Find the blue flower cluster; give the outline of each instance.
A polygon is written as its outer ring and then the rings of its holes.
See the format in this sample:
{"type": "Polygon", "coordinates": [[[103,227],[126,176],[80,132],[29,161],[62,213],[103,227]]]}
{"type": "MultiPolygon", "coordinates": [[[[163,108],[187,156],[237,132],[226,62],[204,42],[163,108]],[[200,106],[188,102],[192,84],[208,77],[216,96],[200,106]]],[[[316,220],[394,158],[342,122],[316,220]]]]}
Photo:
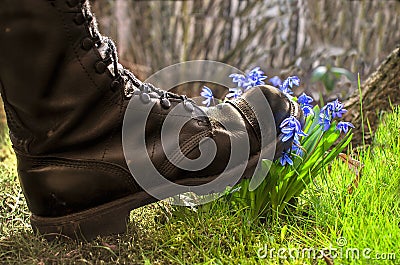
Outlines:
{"type": "MultiPolygon", "coordinates": [[[[293,140],[293,144],[290,150],[285,150],[282,154],[280,161],[281,165],[283,166],[287,164],[292,165],[294,164],[290,156],[293,150],[298,155],[302,155],[301,144],[300,146],[299,136],[307,136],[301,129],[300,124],[297,119],[293,117],[289,117],[282,122],[280,127],[283,135],[282,142],[289,140],[293,140]]],[[[337,118],[342,118],[342,115],[348,111],[344,109],[343,105],[337,98],[336,100],[328,103],[321,109],[319,116],[319,123],[322,127],[323,131],[327,131],[331,126],[333,120],[337,118]]],[[[302,108],[305,116],[314,115],[311,104],[309,103],[314,102],[312,98],[303,93],[302,95],[298,97],[298,102],[302,108]]],[[[339,121],[335,129],[345,134],[348,132],[350,128],[354,128],[354,125],[349,122],[339,121]]]]}
{"type": "Polygon", "coordinates": [[[260,67],[257,67],[253,69],[246,75],[246,81],[244,85],[245,89],[248,89],[259,85],[263,85],[266,83],[262,80],[265,80],[267,77],[261,69],[260,71],[260,67]]]}
{"type": "Polygon", "coordinates": [[[286,164],[293,165],[293,161],[290,156],[290,153],[286,152],[283,152],[281,158],[280,157],[280,162],[282,166],[285,166],[286,164]]]}
{"type": "Polygon", "coordinates": [[[313,99],[309,96],[304,93],[298,97],[298,101],[297,101],[300,105],[302,109],[305,116],[306,117],[310,115],[314,115],[313,108],[314,107],[310,104],[313,102],[313,99]]]}
{"type": "Polygon", "coordinates": [[[280,87],[282,84],[282,80],[277,76],[275,76],[273,77],[268,80],[270,83],[271,84],[276,87],[280,87]]]}
{"type": "Polygon", "coordinates": [[[280,125],[281,131],[283,135],[283,137],[280,141],[285,142],[289,140],[293,140],[293,144],[300,145],[300,141],[299,141],[301,136],[308,136],[302,130],[300,122],[295,117],[291,116],[285,119],[284,119],[280,125]]]}
{"type": "MultiPolygon", "coordinates": [[[[294,94],[292,90],[293,86],[300,86],[300,79],[296,76],[291,76],[282,82],[282,81],[278,76],[274,76],[274,77],[269,79],[268,81],[274,86],[278,88],[284,93],[288,95],[294,94]]],[[[311,104],[313,101],[313,99],[304,93],[298,97],[298,102],[302,108],[303,112],[306,117],[314,114],[313,110],[313,106],[311,104]]]]}
{"type": "MultiPolygon", "coordinates": [[[[302,130],[300,122],[295,117],[291,116],[282,121],[282,122],[280,126],[283,137],[281,139],[282,143],[290,140],[293,141],[293,146],[290,148],[293,150],[295,149],[298,156],[301,152],[300,143],[300,137],[308,135],[302,130]]],[[[293,165],[293,161],[290,157],[290,150],[284,150],[280,159],[280,162],[282,166],[286,165],[287,164],[293,165]]]]}
{"type": "Polygon", "coordinates": [[[201,93],[200,94],[201,96],[205,98],[205,100],[201,103],[203,104],[207,106],[207,107],[210,106],[212,100],[214,100],[214,96],[212,91],[209,87],[205,86],[204,86],[201,93]]]}
{"type": "MultiPolygon", "coordinates": [[[[246,75],[233,73],[228,76],[232,78],[232,82],[236,84],[237,87],[229,89],[229,93],[226,96],[227,99],[235,99],[240,97],[244,92],[253,87],[260,85],[264,85],[265,83],[264,81],[267,77],[261,69],[260,71],[260,67],[256,67],[248,72],[246,75]]],[[[200,95],[206,99],[202,103],[206,105],[207,107],[210,106],[211,102],[214,102],[214,96],[212,91],[208,86],[204,86],[200,95]]]]}
{"type": "Polygon", "coordinates": [[[253,87],[260,85],[264,85],[265,83],[264,81],[267,77],[261,69],[260,71],[260,67],[256,67],[248,72],[246,75],[240,74],[232,74],[228,76],[232,78],[232,82],[237,84],[237,88],[230,89],[231,94],[230,92],[227,96],[227,98],[235,98],[243,92],[253,87]],[[242,92],[238,92],[239,89],[242,92]]]}
{"type": "Polygon", "coordinates": [[[288,77],[280,86],[279,89],[283,92],[287,94],[293,94],[293,91],[291,90],[293,87],[294,86],[299,86],[300,84],[300,79],[296,76],[290,76],[292,77],[288,77]]]}
{"type": "Polygon", "coordinates": [[[289,95],[293,94],[293,92],[292,90],[294,86],[298,86],[300,85],[300,81],[299,77],[295,76],[291,76],[286,79],[282,82],[282,81],[278,76],[274,76],[268,80],[269,82],[269,83],[278,88],[283,92],[289,95]]]}
{"type": "Polygon", "coordinates": [[[232,78],[232,82],[237,84],[237,87],[242,88],[240,87],[245,87],[246,82],[247,83],[246,79],[247,79],[245,75],[241,74],[232,74],[228,76],[232,78]]]}
{"type": "MultiPolygon", "coordinates": [[[[336,118],[342,118],[342,115],[347,112],[342,103],[337,99],[336,100],[328,103],[322,108],[319,117],[319,124],[323,126],[323,130],[326,131],[330,128],[332,121],[336,118]]],[[[354,128],[354,127],[351,123],[347,123],[344,125],[340,124],[340,130],[338,126],[337,129],[344,132],[344,129],[347,128],[346,131],[347,132],[349,126],[354,128]]]]}
{"type": "Polygon", "coordinates": [[[355,128],[353,124],[349,122],[346,122],[340,121],[337,125],[336,127],[338,131],[345,133],[346,135],[349,130],[349,128],[355,128]]]}
{"type": "Polygon", "coordinates": [[[243,90],[239,88],[230,88],[229,91],[231,93],[229,93],[225,96],[230,99],[235,99],[241,96],[243,92],[243,90]]]}
{"type": "MultiPolygon", "coordinates": [[[[295,117],[291,116],[282,121],[280,125],[281,133],[282,133],[281,140],[283,142],[292,141],[293,145],[289,150],[285,150],[279,160],[281,165],[285,166],[286,164],[293,165],[293,161],[291,157],[293,153],[300,156],[303,154],[303,149],[300,142],[301,137],[306,137],[307,135],[302,129],[300,122],[295,117]]],[[[241,74],[231,74],[232,82],[238,86],[234,88],[230,88],[226,98],[231,99],[239,98],[244,92],[253,87],[260,85],[265,85],[264,81],[267,77],[259,67],[256,67],[245,75],[241,74]]],[[[322,126],[323,131],[327,131],[331,126],[333,120],[337,118],[342,118],[342,115],[348,111],[344,109],[343,104],[337,99],[334,101],[330,102],[321,109],[318,122],[322,126]]],[[[291,99],[293,93],[292,89],[296,86],[296,87],[300,86],[300,79],[296,76],[291,76],[283,81],[276,75],[268,80],[270,84],[276,87],[284,93],[291,99]]],[[[313,99],[304,93],[303,93],[296,99],[302,109],[305,117],[314,116],[313,106],[312,105],[313,99]]],[[[206,99],[202,103],[209,107],[212,101],[214,101],[214,96],[210,88],[204,86],[204,87],[200,95],[206,99]]],[[[336,129],[341,132],[346,134],[350,129],[355,127],[349,122],[345,122],[341,121],[337,124],[336,129]]]]}

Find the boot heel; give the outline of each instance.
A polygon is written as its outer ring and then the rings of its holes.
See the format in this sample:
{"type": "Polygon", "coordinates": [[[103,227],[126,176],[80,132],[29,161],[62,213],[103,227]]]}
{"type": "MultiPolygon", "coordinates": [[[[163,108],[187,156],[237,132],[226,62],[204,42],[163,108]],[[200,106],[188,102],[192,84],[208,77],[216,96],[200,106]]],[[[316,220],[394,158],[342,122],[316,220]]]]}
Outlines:
{"type": "Polygon", "coordinates": [[[43,235],[48,240],[53,240],[57,238],[68,238],[80,240],[91,240],[99,236],[118,234],[122,234],[126,232],[127,228],[127,223],[129,220],[130,209],[125,207],[118,207],[112,208],[100,206],[77,213],[60,217],[42,217],[34,215],[31,216],[31,223],[33,230],[43,235]]]}

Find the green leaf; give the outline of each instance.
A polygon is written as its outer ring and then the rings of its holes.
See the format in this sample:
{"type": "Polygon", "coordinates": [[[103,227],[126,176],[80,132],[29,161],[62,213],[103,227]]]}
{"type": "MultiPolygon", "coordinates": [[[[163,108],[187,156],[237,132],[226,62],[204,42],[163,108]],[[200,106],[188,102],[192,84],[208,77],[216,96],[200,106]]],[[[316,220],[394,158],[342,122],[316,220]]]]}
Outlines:
{"type": "Polygon", "coordinates": [[[324,154],[333,144],[336,141],[340,134],[336,131],[335,130],[336,125],[333,123],[328,131],[327,131],[323,133],[323,138],[321,135],[319,139],[319,141],[314,141],[310,147],[307,148],[313,148],[308,155],[305,160],[306,162],[303,164],[299,166],[298,171],[300,172],[300,176],[303,172],[306,172],[311,168],[317,164],[318,164],[318,160],[321,160],[324,154]]]}
{"type": "Polygon", "coordinates": [[[331,73],[327,73],[322,79],[322,81],[324,85],[327,90],[328,91],[332,91],[334,88],[337,81],[337,80],[333,74],[331,73]]]}
{"type": "Polygon", "coordinates": [[[323,134],[323,132],[322,127],[318,127],[318,129],[316,130],[307,137],[303,139],[303,141],[301,144],[302,146],[306,151],[309,155],[314,149],[316,144],[318,144],[323,134]]]}
{"type": "Polygon", "coordinates": [[[313,175],[318,173],[322,168],[323,167],[330,163],[332,160],[336,158],[351,141],[353,135],[352,133],[348,133],[329,153],[325,156],[319,166],[318,166],[314,169],[313,170],[313,175]]]}
{"type": "Polygon", "coordinates": [[[326,74],[328,70],[327,67],[323,66],[319,66],[312,72],[311,77],[311,82],[321,81],[326,74]]]}
{"type": "Polygon", "coordinates": [[[332,72],[340,76],[337,77],[340,77],[342,75],[346,76],[350,81],[354,81],[355,79],[354,74],[347,70],[348,69],[336,67],[332,67],[331,69],[331,73],[332,72]]]}
{"type": "Polygon", "coordinates": [[[314,116],[309,117],[312,118],[312,122],[310,119],[310,123],[312,124],[306,124],[304,132],[308,134],[313,132],[313,131],[319,124],[319,119],[320,109],[318,105],[317,105],[313,107],[314,115],[314,116]]]}
{"type": "Polygon", "coordinates": [[[288,226],[287,225],[283,225],[285,226],[281,229],[281,242],[283,242],[285,238],[286,234],[288,230],[288,226]]]}

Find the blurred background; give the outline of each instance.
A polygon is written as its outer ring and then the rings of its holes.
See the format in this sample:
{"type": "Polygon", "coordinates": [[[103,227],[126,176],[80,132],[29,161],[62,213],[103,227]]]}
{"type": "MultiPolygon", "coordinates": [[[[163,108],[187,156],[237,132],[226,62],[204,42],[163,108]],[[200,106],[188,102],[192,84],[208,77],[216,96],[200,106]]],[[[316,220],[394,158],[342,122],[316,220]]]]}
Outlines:
{"type": "MultiPolygon", "coordinates": [[[[202,59],[214,60],[226,63],[245,71],[259,65],[270,78],[276,75],[285,78],[290,75],[298,75],[302,80],[303,86],[295,92],[299,93],[304,90],[318,100],[321,95],[327,100],[338,97],[345,100],[356,88],[356,82],[342,76],[335,85],[333,91],[327,91],[321,82],[310,83],[311,74],[318,66],[337,67],[344,68],[355,74],[360,73],[362,80],[371,74],[388,54],[400,43],[400,1],[380,0],[371,1],[329,0],[267,0],[263,1],[219,0],[164,1],[96,0],[91,2],[102,33],[111,37],[116,41],[122,63],[131,69],[142,80],[166,66],[183,61],[202,59]]],[[[197,96],[199,91],[184,91],[191,96],[197,96]]]]}
{"type": "MultiPolygon", "coordinates": [[[[185,1],[153,0],[91,0],[92,8],[97,17],[101,32],[115,40],[120,54],[120,61],[129,68],[142,80],[166,66],[188,60],[205,59],[223,62],[245,71],[258,65],[270,77],[277,75],[282,79],[292,75],[298,75],[302,81],[302,86],[294,91],[298,95],[304,91],[310,94],[317,102],[322,98],[326,101],[338,97],[345,101],[357,88],[356,81],[342,75],[334,82],[331,90],[326,89],[326,82],[310,82],[318,66],[335,67],[340,70],[346,69],[355,76],[359,72],[363,82],[400,43],[400,0],[371,0],[367,1],[345,0],[251,0],[247,1],[235,0],[189,0],[185,1]]],[[[189,89],[177,88],[178,92],[193,96],[199,96],[201,85],[189,89]]],[[[215,94],[221,98],[228,92],[226,88],[212,87],[215,94]]],[[[0,124],[4,124],[5,116],[0,103],[0,124]]],[[[392,83],[393,93],[398,98],[398,83],[392,83]]],[[[391,73],[398,80],[398,69],[391,73]]],[[[377,111],[372,104],[370,113],[377,111]]],[[[357,124],[357,118],[350,119],[357,124]]],[[[387,101],[386,95],[382,100],[387,101]]]]}

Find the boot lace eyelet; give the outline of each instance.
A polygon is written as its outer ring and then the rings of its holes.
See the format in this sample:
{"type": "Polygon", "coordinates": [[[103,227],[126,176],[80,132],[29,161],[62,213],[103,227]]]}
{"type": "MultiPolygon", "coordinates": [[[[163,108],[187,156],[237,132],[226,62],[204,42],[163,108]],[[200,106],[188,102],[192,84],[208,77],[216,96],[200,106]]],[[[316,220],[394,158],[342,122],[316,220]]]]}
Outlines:
{"type": "Polygon", "coordinates": [[[168,109],[172,106],[170,99],[175,99],[183,102],[184,108],[189,112],[193,112],[195,108],[194,103],[186,97],[162,90],[151,84],[143,83],[133,74],[118,63],[117,49],[113,41],[109,38],[101,35],[98,30],[96,21],[87,5],[83,4],[85,0],[67,0],[68,5],[72,7],[81,4],[82,11],[76,15],[74,20],[76,24],[85,24],[89,30],[89,36],[83,39],[81,44],[81,48],[88,51],[96,47],[102,58],[94,66],[96,73],[101,74],[105,73],[110,68],[110,72],[114,77],[110,84],[110,90],[115,91],[122,87],[124,94],[126,100],[130,99],[134,96],[139,96],[141,101],[145,104],[149,103],[153,99],[158,99],[161,108],[168,109]]]}
{"type": "Polygon", "coordinates": [[[184,107],[187,111],[191,113],[192,112],[194,111],[194,105],[188,100],[184,100],[184,107]]]}
{"type": "Polygon", "coordinates": [[[107,68],[106,62],[105,64],[103,61],[98,61],[95,65],[95,69],[98,74],[102,74],[105,73],[105,72],[107,68]]]}
{"type": "Polygon", "coordinates": [[[94,44],[94,42],[91,38],[87,37],[82,40],[82,45],[81,45],[84,50],[88,51],[93,48],[94,44]]]}
{"type": "Polygon", "coordinates": [[[145,104],[148,104],[151,100],[151,99],[150,95],[146,93],[142,93],[140,96],[141,101],[145,104]]]}
{"type": "Polygon", "coordinates": [[[83,14],[81,13],[79,13],[75,15],[74,22],[76,25],[80,25],[84,24],[86,20],[83,14]]]}
{"type": "Polygon", "coordinates": [[[119,78],[114,80],[113,80],[110,85],[111,90],[114,92],[115,92],[120,88],[121,88],[122,83],[120,82],[122,82],[119,78]]]}
{"type": "Polygon", "coordinates": [[[160,101],[161,106],[165,109],[169,109],[171,107],[171,103],[169,99],[165,97],[162,97],[160,101]]]}

